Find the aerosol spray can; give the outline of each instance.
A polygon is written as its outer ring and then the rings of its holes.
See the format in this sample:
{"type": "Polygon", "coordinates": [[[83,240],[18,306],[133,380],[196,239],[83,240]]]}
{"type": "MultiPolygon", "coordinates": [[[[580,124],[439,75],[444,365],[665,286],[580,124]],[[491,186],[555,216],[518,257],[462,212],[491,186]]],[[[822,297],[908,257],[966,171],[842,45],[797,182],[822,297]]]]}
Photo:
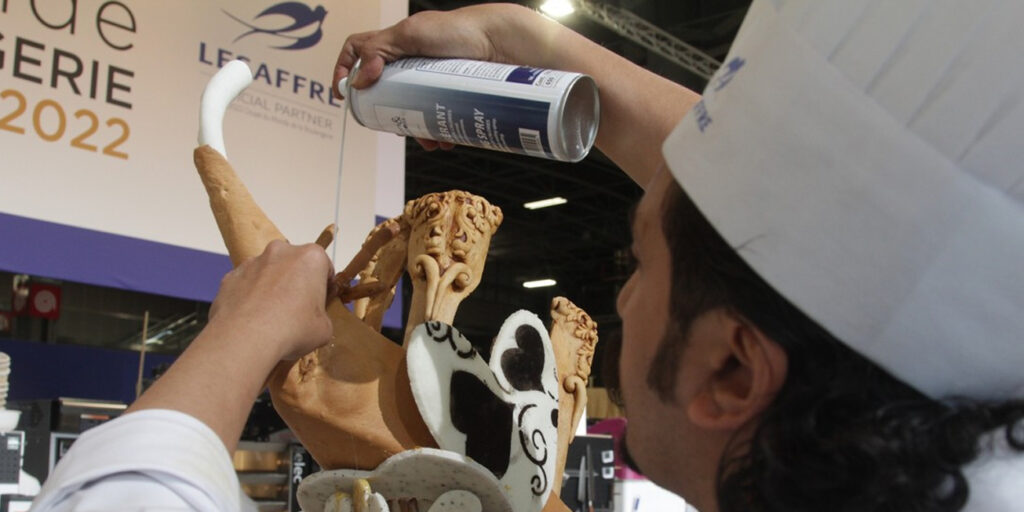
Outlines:
{"type": "MultiPolygon", "coordinates": [[[[367,89],[355,90],[343,78],[338,84],[356,120],[367,128],[414,137],[571,162],[581,161],[592,148],[597,133],[599,117],[599,102],[596,84],[591,77],[577,73],[460,59],[406,58],[386,65],[378,82],[367,89]]],[[[358,73],[358,63],[350,76],[358,73]]]]}

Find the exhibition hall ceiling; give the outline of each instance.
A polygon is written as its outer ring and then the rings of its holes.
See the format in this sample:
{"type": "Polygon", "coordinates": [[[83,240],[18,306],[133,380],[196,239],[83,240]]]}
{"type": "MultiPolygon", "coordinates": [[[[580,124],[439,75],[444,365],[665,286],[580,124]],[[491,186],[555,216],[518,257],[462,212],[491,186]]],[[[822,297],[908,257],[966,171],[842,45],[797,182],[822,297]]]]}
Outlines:
{"type": "MultiPolygon", "coordinates": [[[[570,164],[472,149],[426,152],[411,140],[407,145],[406,197],[411,198],[439,190],[462,189],[481,195],[502,208],[506,219],[493,239],[482,285],[461,308],[457,323],[464,332],[481,336],[493,336],[501,319],[520,307],[546,315],[548,301],[555,295],[565,295],[591,313],[600,324],[602,337],[614,331],[619,323],[614,307],[616,293],[629,275],[629,215],[642,190],[596,149],[582,163],[570,164]],[[567,204],[536,210],[522,208],[524,203],[554,196],[568,198],[567,204]],[[522,281],[550,277],[559,283],[551,288],[523,289],[522,281]]],[[[600,0],[606,4],[634,14],[720,61],[724,58],[749,4],[749,0],[600,0]]],[[[613,51],[654,72],[694,89],[703,88],[702,78],[576,12],[560,21],[564,24],[613,51]]],[[[410,0],[410,13],[433,9],[448,10],[483,2],[459,0],[410,0]]],[[[523,5],[539,8],[539,1],[523,1],[523,5]]]]}

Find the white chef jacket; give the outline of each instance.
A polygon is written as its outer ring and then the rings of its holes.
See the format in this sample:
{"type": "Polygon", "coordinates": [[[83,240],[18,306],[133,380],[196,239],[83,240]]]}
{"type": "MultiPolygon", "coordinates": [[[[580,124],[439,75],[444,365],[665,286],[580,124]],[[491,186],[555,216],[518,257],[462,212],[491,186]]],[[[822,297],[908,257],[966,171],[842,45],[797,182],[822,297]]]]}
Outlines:
{"type": "Polygon", "coordinates": [[[242,492],[227,449],[216,434],[205,424],[193,417],[177,411],[153,409],[130,413],[87,431],[78,438],[50,475],[33,504],[32,511],[207,511],[257,511],[256,504],[242,492]]]}

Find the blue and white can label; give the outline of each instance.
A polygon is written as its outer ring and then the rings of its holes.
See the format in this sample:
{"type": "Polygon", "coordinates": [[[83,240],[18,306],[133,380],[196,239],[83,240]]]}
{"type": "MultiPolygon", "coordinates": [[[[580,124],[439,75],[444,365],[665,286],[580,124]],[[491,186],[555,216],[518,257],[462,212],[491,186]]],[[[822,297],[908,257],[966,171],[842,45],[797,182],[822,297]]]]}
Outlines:
{"type": "Polygon", "coordinates": [[[599,105],[596,85],[590,77],[576,73],[460,59],[408,58],[386,65],[378,83],[360,91],[339,83],[356,120],[368,128],[421,138],[565,161],[579,161],[589,152],[596,137],[599,114],[599,105]]]}

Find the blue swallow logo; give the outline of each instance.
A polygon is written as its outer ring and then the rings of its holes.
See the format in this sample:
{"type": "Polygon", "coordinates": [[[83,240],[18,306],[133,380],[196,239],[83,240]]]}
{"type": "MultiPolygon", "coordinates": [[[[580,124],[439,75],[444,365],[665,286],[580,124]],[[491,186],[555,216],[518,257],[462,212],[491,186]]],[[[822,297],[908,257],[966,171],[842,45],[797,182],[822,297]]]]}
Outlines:
{"type": "Polygon", "coordinates": [[[283,41],[290,41],[291,43],[272,47],[277,49],[290,50],[299,50],[309,48],[317,44],[322,39],[322,25],[327,13],[326,9],[321,5],[312,8],[300,2],[281,2],[266,9],[255,16],[252,23],[243,20],[224,10],[225,14],[250,29],[237,37],[233,43],[255,34],[265,34],[283,41]],[[255,23],[262,18],[273,15],[287,18],[291,20],[283,26],[273,28],[256,26],[255,23]]]}

